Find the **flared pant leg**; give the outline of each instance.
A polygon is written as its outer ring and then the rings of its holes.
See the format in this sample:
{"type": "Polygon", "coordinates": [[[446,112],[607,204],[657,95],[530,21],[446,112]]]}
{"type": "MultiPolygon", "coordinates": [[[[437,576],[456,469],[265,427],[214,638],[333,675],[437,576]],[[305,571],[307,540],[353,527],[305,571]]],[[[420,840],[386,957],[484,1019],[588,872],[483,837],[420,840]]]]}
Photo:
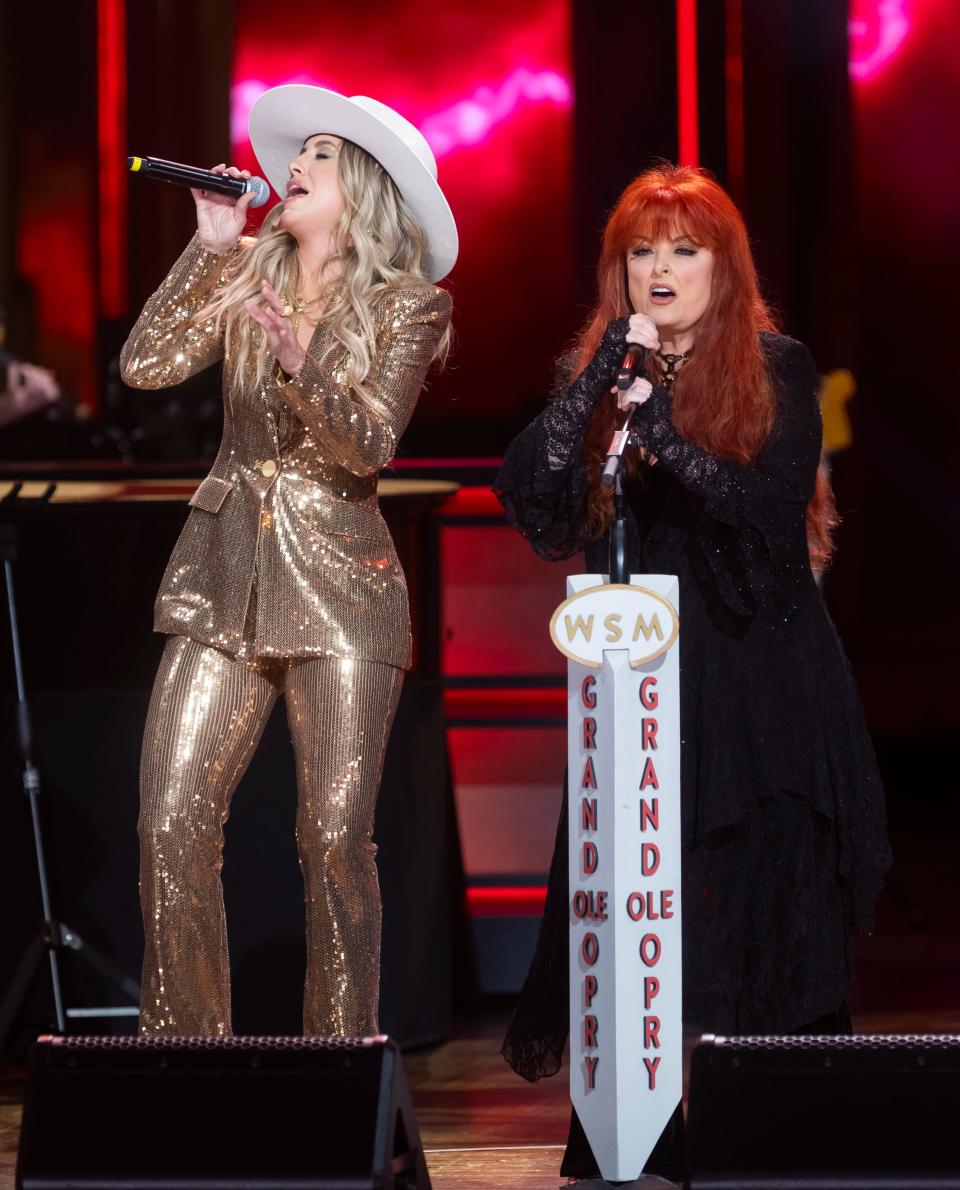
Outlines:
{"type": "Polygon", "coordinates": [[[230,974],[221,880],[223,832],[233,792],[250,762],[279,689],[255,663],[237,661],[217,650],[184,637],[170,637],[166,645],[150,703],[141,760],[140,856],[140,895],[145,931],[140,1027],[147,1034],[214,1036],[231,1034],[230,974]]]}
{"type": "Polygon", "coordinates": [[[378,1032],[381,906],[372,832],[386,744],[404,680],[401,669],[372,661],[320,658],[291,661],[285,680],[287,713],[296,755],[298,782],[297,838],[305,889],[307,956],[303,1022],[305,1035],[369,1036],[378,1032]]]}

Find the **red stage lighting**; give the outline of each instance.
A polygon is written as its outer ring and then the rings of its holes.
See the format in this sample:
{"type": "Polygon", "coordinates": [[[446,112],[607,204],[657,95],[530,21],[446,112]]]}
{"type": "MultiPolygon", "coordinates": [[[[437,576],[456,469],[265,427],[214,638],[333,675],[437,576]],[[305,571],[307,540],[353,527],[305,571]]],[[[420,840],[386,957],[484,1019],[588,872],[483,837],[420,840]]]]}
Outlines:
{"type": "Polygon", "coordinates": [[[423,131],[439,161],[439,178],[457,220],[462,252],[448,283],[454,293],[457,348],[448,370],[433,379],[419,406],[434,414],[497,416],[549,389],[553,361],[573,335],[580,313],[573,304],[571,163],[573,88],[571,80],[570,7],[567,0],[532,0],[522,7],[500,0],[480,6],[455,3],[438,8],[427,0],[394,0],[365,6],[361,20],[355,3],[339,0],[324,5],[319,23],[315,5],[296,0],[271,8],[245,0],[236,4],[232,105],[233,159],[237,165],[257,171],[245,132],[250,105],[265,88],[292,82],[325,86],[345,94],[366,94],[395,107],[423,131]]]}

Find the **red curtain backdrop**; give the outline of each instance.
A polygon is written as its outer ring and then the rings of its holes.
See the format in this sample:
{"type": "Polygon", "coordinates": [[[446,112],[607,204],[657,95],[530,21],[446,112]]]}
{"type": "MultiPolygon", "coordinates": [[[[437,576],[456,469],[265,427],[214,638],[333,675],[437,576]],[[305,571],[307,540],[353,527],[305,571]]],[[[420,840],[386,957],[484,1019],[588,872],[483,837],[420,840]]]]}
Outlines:
{"type": "MultiPolygon", "coordinates": [[[[952,325],[960,257],[960,7],[954,0],[854,0],[851,6],[851,63],[859,197],[859,240],[861,247],[861,385],[852,407],[856,449],[875,461],[863,478],[863,502],[870,510],[865,562],[872,574],[894,563],[923,582],[925,613],[924,639],[930,668],[923,699],[935,704],[935,717],[955,719],[955,699],[940,699],[935,671],[954,665],[960,578],[957,565],[956,397],[960,376],[952,325]]],[[[912,616],[895,584],[871,583],[863,585],[861,613],[871,623],[908,622],[912,616]]]]}

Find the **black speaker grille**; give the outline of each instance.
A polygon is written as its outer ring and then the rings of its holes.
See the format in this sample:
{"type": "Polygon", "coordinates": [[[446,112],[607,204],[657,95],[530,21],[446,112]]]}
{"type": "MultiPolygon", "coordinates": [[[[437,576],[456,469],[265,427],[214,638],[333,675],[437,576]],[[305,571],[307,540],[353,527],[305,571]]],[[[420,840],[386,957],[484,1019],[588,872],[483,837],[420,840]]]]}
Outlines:
{"type": "Polygon", "coordinates": [[[70,1051],[178,1052],[185,1051],[228,1052],[247,1051],[342,1052],[363,1051],[389,1043],[384,1036],[367,1037],[244,1036],[240,1037],[194,1037],[108,1036],[85,1035],[65,1037],[44,1036],[37,1043],[70,1051]]]}
{"type": "Polygon", "coordinates": [[[960,1175],[954,1121],[960,1088],[960,1034],[866,1034],[862,1035],[706,1036],[692,1054],[689,1099],[689,1187],[693,1190],[893,1190],[960,1190],[960,1175]]]}
{"type": "Polygon", "coordinates": [[[960,1034],[894,1034],[814,1035],[746,1036],[721,1036],[708,1034],[701,1037],[701,1044],[714,1046],[728,1052],[784,1052],[889,1051],[923,1050],[934,1051],[960,1051],[960,1034]]]}
{"type": "Polygon", "coordinates": [[[396,1043],[384,1036],[366,1038],[270,1036],[214,1037],[44,1037],[31,1051],[16,1184],[22,1190],[205,1190],[321,1190],[429,1186],[416,1123],[396,1043]]]}

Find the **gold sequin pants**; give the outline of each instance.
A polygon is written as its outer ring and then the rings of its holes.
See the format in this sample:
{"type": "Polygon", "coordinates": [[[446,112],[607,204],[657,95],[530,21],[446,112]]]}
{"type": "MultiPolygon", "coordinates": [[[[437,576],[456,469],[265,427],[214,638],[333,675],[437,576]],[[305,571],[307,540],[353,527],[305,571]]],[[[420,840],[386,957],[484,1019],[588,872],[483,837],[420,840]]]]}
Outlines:
{"type": "Polygon", "coordinates": [[[377,1032],[381,908],[372,831],[385,747],[403,680],[402,670],[383,663],[322,657],[239,660],[186,637],[168,638],[150,704],[141,759],[140,894],[146,941],[143,972],[140,1026],[144,1034],[226,1035],[231,1032],[229,965],[221,880],[223,830],[233,793],[251,759],[275,700],[283,693],[296,757],[298,788],[297,838],[306,899],[307,963],[304,998],[305,1035],[370,1035],[377,1032]]]}

